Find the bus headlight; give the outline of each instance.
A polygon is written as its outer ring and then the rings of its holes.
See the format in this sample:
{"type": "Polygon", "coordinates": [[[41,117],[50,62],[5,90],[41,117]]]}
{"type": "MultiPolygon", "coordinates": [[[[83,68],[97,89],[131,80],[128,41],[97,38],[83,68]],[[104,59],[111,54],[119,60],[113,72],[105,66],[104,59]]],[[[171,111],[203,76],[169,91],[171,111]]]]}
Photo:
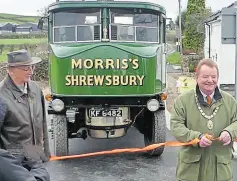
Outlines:
{"type": "Polygon", "coordinates": [[[149,111],[154,112],[158,110],[159,108],[159,101],[156,100],[156,99],[152,99],[147,102],[147,107],[149,111]]]}
{"type": "Polygon", "coordinates": [[[58,99],[54,99],[51,104],[51,105],[54,110],[54,111],[59,112],[63,110],[64,108],[64,102],[62,100],[58,99]]]}

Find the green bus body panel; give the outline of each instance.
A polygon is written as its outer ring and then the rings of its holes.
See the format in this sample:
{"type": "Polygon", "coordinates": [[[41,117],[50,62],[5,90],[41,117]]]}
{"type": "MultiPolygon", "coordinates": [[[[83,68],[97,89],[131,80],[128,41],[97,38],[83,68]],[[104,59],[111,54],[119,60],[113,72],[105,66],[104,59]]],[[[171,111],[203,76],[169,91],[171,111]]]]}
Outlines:
{"type": "Polygon", "coordinates": [[[161,45],[154,45],[140,46],[132,44],[128,45],[123,44],[105,43],[100,43],[96,44],[84,44],[73,46],[64,46],[52,44],[50,45],[52,50],[50,57],[50,82],[52,94],[56,95],[75,96],[133,96],[152,95],[161,90],[162,86],[162,82],[156,78],[157,56],[158,51],[161,47],[161,45]],[[106,59],[111,59],[116,62],[120,62],[120,67],[123,59],[128,60],[129,67],[122,67],[125,69],[117,69],[113,67],[106,67],[110,69],[103,69],[96,67],[78,68],[72,69],[72,58],[76,63],[80,58],[82,62],[88,59],[92,60],[86,65],[90,65],[91,62],[95,62],[95,59],[100,59],[105,63],[106,59]],[[84,77],[93,79],[93,76],[97,78],[96,85],[91,82],[84,81],[83,83],[89,83],[89,85],[77,85],[81,82],[74,81],[75,85],[67,85],[69,79],[65,79],[67,75],[72,76],[84,77]],[[125,76],[130,77],[119,86],[117,81],[114,81],[115,85],[111,85],[111,76],[117,77],[118,76],[125,76]],[[133,85],[128,85],[130,79],[133,85]],[[137,64],[132,64],[136,61],[137,58],[137,64]],[[102,77],[104,81],[102,85],[102,77]],[[137,84],[135,86],[135,79],[137,84]],[[138,67],[134,65],[140,65],[138,67]],[[108,79],[105,79],[106,75],[108,79]]]}
{"type": "Polygon", "coordinates": [[[154,10],[161,12],[164,14],[166,14],[165,8],[162,6],[157,4],[146,2],[125,1],[114,1],[110,2],[102,1],[97,1],[89,2],[91,1],[83,2],[72,2],[74,1],[68,2],[62,2],[64,1],[60,2],[54,3],[49,6],[49,12],[53,11],[62,10],[68,8],[102,8],[106,7],[113,8],[143,8],[147,9],[154,10]]]}

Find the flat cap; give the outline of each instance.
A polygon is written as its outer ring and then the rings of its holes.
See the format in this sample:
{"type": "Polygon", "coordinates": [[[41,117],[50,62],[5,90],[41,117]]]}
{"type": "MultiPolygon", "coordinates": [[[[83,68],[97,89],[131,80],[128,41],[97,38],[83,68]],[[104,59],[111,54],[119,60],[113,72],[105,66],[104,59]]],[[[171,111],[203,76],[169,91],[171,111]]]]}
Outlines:
{"type": "Polygon", "coordinates": [[[39,57],[30,57],[28,53],[25,49],[21,49],[23,50],[12,51],[14,52],[10,52],[6,55],[8,56],[7,66],[16,66],[29,65],[33,65],[38,63],[42,61],[43,60],[39,57]]]}

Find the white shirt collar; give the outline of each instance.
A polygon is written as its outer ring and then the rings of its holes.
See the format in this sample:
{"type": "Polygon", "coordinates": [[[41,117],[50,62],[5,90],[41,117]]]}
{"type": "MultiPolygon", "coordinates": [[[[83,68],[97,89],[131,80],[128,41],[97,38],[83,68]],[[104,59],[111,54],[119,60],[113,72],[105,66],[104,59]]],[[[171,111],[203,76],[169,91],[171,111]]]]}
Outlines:
{"type": "MultiPolygon", "coordinates": [[[[207,96],[207,95],[200,90],[200,91],[204,98],[205,101],[207,96]]],[[[213,92],[210,96],[212,100],[215,92],[215,91],[213,91],[213,92]]]]}
{"type": "Polygon", "coordinates": [[[26,82],[24,88],[23,93],[27,94],[28,90],[27,92],[27,86],[28,88],[27,84],[26,82]]]}
{"type": "Polygon", "coordinates": [[[17,87],[25,94],[27,94],[27,83],[26,83],[23,85],[17,87]]]}

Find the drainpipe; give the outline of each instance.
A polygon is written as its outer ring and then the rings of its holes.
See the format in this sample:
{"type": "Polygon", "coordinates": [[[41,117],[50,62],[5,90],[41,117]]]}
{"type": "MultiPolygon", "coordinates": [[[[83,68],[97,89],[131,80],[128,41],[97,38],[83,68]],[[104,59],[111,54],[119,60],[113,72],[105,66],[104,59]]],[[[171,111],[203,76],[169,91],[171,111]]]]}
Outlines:
{"type": "Polygon", "coordinates": [[[211,37],[210,24],[206,23],[206,24],[208,27],[209,28],[208,35],[209,39],[208,37],[209,43],[209,51],[208,49],[209,54],[209,58],[211,58],[211,37]]]}

